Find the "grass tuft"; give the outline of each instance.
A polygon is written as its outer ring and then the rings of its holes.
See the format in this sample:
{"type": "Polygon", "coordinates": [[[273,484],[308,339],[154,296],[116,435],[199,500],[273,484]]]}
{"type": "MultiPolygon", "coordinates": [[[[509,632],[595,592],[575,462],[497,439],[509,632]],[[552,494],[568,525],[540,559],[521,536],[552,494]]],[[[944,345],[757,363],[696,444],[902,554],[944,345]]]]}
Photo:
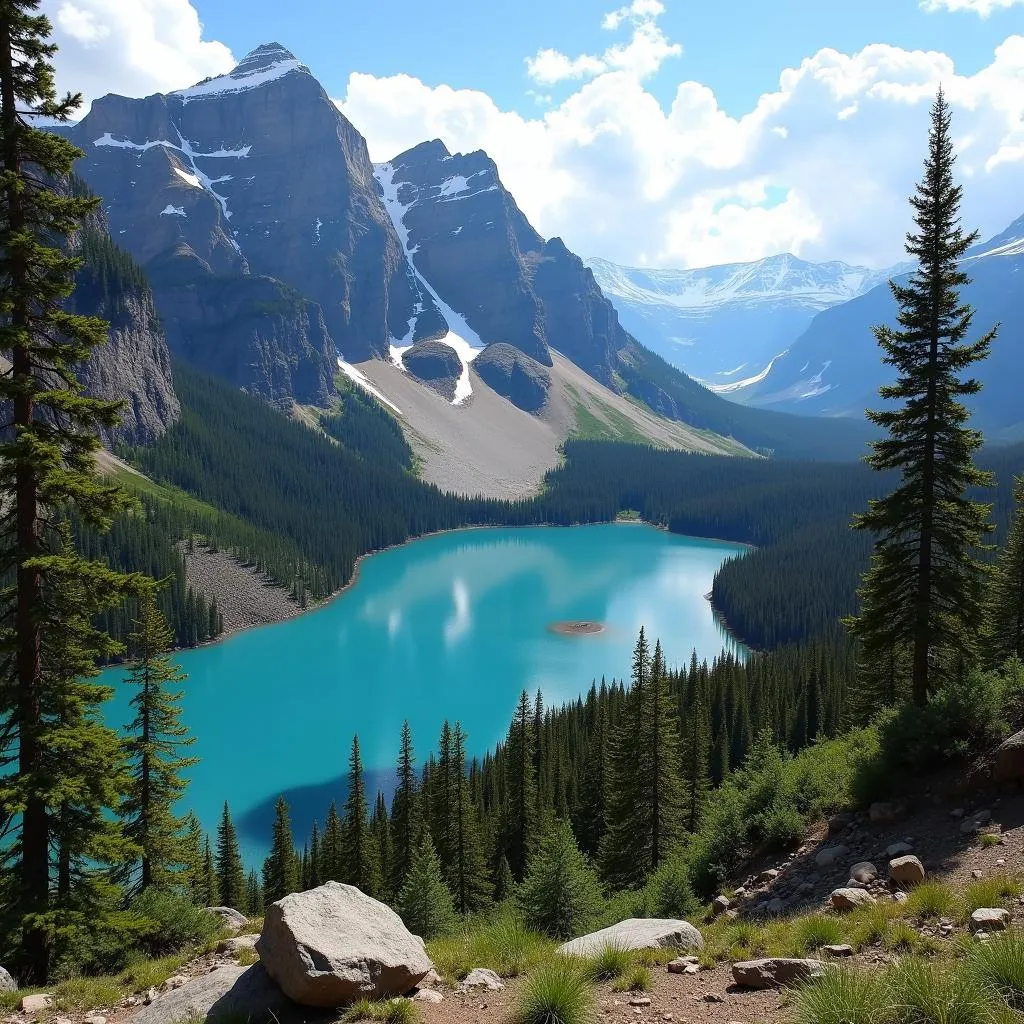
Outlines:
{"type": "Polygon", "coordinates": [[[652,989],[653,981],[650,970],[644,965],[635,965],[612,985],[612,992],[646,992],[652,989]]]}
{"type": "Polygon", "coordinates": [[[1000,834],[996,833],[982,833],[979,838],[979,844],[984,849],[992,848],[1001,844],[1002,838],[1000,834]]]}
{"type": "Polygon", "coordinates": [[[793,1024],[895,1024],[889,989],[885,979],[876,973],[845,967],[830,967],[821,977],[810,981],[795,992],[792,1017],[793,1024]]]}
{"type": "Polygon", "coordinates": [[[582,968],[585,977],[594,982],[612,981],[620,978],[628,972],[636,963],[636,955],[634,951],[625,948],[614,944],[608,944],[597,953],[583,961],[582,968]]]}
{"type": "Polygon", "coordinates": [[[410,1000],[402,998],[396,998],[380,1001],[361,999],[349,1006],[340,1019],[345,1024],[353,1024],[358,1021],[373,1021],[382,1024],[412,1024],[417,1018],[416,1008],[410,1000]]]}
{"type": "Polygon", "coordinates": [[[586,979],[582,973],[567,967],[566,963],[553,960],[548,960],[537,968],[525,981],[512,1017],[513,1024],[592,1024],[594,1017],[594,1004],[592,992],[586,979]]]}
{"type": "Polygon", "coordinates": [[[959,908],[959,902],[956,895],[950,886],[940,882],[931,881],[922,883],[910,892],[904,907],[906,912],[911,916],[926,920],[956,915],[959,908]]]}
{"type": "Polygon", "coordinates": [[[917,957],[906,957],[894,965],[887,973],[888,982],[894,995],[894,1021],[898,1024],[991,1024],[993,1017],[992,991],[966,972],[951,969],[949,965],[932,963],[917,957]]]}
{"type": "Polygon", "coordinates": [[[793,927],[790,947],[792,955],[800,956],[808,952],[818,950],[823,946],[840,944],[846,941],[843,926],[837,918],[820,914],[816,914],[797,920],[793,927]]]}
{"type": "Polygon", "coordinates": [[[1006,901],[1015,900],[1024,893],[1024,885],[1019,877],[1005,874],[1000,874],[987,878],[975,880],[965,887],[963,901],[963,909],[965,916],[980,908],[993,908],[1005,906],[1006,901]]]}
{"type": "Polygon", "coordinates": [[[1012,1008],[1019,1011],[1024,1010],[1024,939],[1018,933],[1009,932],[990,939],[987,943],[976,944],[969,954],[966,963],[966,971],[977,983],[992,988],[1012,1008]]]}

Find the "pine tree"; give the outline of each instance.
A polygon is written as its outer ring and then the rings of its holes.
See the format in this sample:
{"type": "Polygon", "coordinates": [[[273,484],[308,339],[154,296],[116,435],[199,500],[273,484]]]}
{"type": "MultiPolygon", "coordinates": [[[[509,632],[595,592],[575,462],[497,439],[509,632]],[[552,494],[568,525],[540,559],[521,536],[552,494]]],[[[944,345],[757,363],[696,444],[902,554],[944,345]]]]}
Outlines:
{"type": "Polygon", "coordinates": [[[309,849],[309,871],[308,888],[318,888],[323,882],[322,869],[322,847],[318,823],[314,821],[312,827],[309,849]]]}
{"type": "Polygon", "coordinates": [[[196,901],[203,906],[217,906],[221,905],[218,874],[209,836],[205,840],[203,864],[201,898],[196,901]]]}
{"type": "Polygon", "coordinates": [[[354,735],[349,763],[348,792],[345,804],[345,813],[342,829],[342,866],[343,880],[373,896],[380,886],[379,878],[375,877],[374,864],[374,853],[367,818],[367,805],[365,795],[365,780],[358,738],[354,735]]]}
{"type": "Polygon", "coordinates": [[[440,865],[429,832],[424,832],[418,846],[414,849],[413,858],[406,880],[398,896],[396,908],[409,930],[425,939],[430,939],[452,929],[455,925],[456,917],[451,893],[445,883],[440,865]]]}
{"type": "Polygon", "coordinates": [[[246,902],[245,911],[248,916],[259,917],[263,915],[265,907],[262,887],[257,872],[253,868],[247,877],[246,890],[246,902]]]}
{"type": "Polygon", "coordinates": [[[429,810],[429,827],[439,861],[445,865],[450,865],[453,857],[454,841],[454,797],[455,783],[453,763],[453,742],[450,724],[445,719],[440,737],[436,765],[430,775],[429,810]]]}
{"type": "Polygon", "coordinates": [[[457,722],[451,736],[452,823],[449,831],[451,844],[450,859],[446,862],[449,887],[454,896],[456,910],[463,916],[486,907],[491,902],[492,888],[480,839],[475,808],[472,803],[466,771],[465,735],[457,722]]]}
{"type": "Polygon", "coordinates": [[[174,805],[187,787],[182,771],[197,762],[196,758],[180,757],[180,749],[195,742],[181,722],[181,690],[168,688],[181,684],[187,678],[173,663],[167,653],[172,646],[173,636],[157,606],[155,594],[151,590],[140,600],[135,629],[129,640],[129,650],[135,661],[126,681],[139,689],[130,702],[136,716],[128,727],[131,735],[126,744],[132,775],[130,788],[121,810],[124,833],[141,851],[141,869],[137,887],[144,889],[153,884],[167,885],[183,862],[182,830],[186,822],[173,814],[174,805]]]}
{"type": "Polygon", "coordinates": [[[678,717],[670,697],[660,643],[656,647],[653,659],[647,664],[641,653],[647,642],[642,632],[634,665],[634,681],[626,711],[611,744],[606,805],[606,831],[602,838],[599,856],[604,876],[615,885],[628,886],[642,883],[647,873],[657,868],[677,847],[683,835],[682,767],[678,729],[678,717]]]}
{"type": "Polygon", "coordinates": [[[377,861],[373,871],[378,881],[377,898],[389,897],[395,892],[390,885],[392,874],[392,854],[390,828],[384,794],[378,791],[369,827],[372,845],[377,861]]]}
{"type": "Polygon", "coordinates": [[[343,827],[337,812],[336,804],[332,801],[326,817],[324,830],[321,842],[321,861],[319,871],[321,881],[343,881],[345,877],[345,871],[343,863],[343,827]]]}
{"type": "Polygon", "coordinates": [[[414,851],[419,839],[421,828],[420,799],[410,727],[407,721],[402,725],[401,748],[398,763],[396,788],[392,800],[391,823],[391,886],[394,893],[400,891],[410,868],[414,851]]]}
{"type": "Polygon", "coordinates": [[[503,853],[507,858],[514,877],[520,880],[524,875],[536,836],[536,779],[534,761],[535,742],[529,697],[524,689],[521,694],[509,733],[505,753],[506,776],[503,833],[503,853]]]}
{"type": "Polygon", "coordinates": [[[217,836],[216,861],[217,891],[222,905],[236,909],[244,904],[246,893],[246,877],[241,858],[235,829],[227,802],[225,802],[217,836]]]}
{"type": "Polygon", "coordinates": [[[496,873],[495,890],[495,900],[500,903],[512,897],[515,893],[516,885],[506,856],[501,855],[496,873]]]}
{"type": "Polygon", "coordinates": [[[1024,474],[1015,478],[1014,488],[1015,512],[1005,546],[1001,553],[988,598],[986,639],[987,643],[986,660],[993,667],[997,667],[1013,656],[1024,661],[1024,474]]]}
{"type": "MultiPolygon", "coordinates": [[[[39,0],[3,0],[0,9],[0,349],[10,361],[10,369],[0,376],[0,402],[7,411],[7,427],[0,442],[0,492],[6,496],[0,518],[0,613],[7,628],[0,639],[0,819],[11,824],[3,849],[15,872],[12,900],[5,900],[3,931],[22,934],[22,979],[43,982],[50,971],[51,936],[60,923],[51,917],[52,852],[62,846],[68,854],[68,829],[58,843],[53,824],[64,817],[67,791],[83,784],[95,792],[99,780],[76,775],[79,765],[54,753],[69,748],[85,753],[80,730],[93,720],[84,708],[104,701],[103,689],[73,696],[60,690],[79,687],[74,679],[46,678],[47,646],[66,645],[61,619],[69,607],[59,588],[75,584],[85,602],[76,609],[86,621],[124,597],[132,588],[121,575],[65,549],[48,528],[60,511],[73,509],[100,531],[129,500],[117,485],[98,482],[93,458],[100,429],[115,425],[120,404],[85,397],[75,371],[107,337],[107,324],[96,318],[70,314],[62,307],[72,290],[79,261],[62,248],[100,201],[64,187],[81,152],[59,135],[33,127],[27,113],[67,121],[81,103],[81,96],[56,97],[51,62],[57,47],[48,42],[50,21],[35,14],[39,0]],[[71,702],[83,710],[63,718],[51,710],[71,702]]],[[[104,638],[97,631],[83,630],[75,643],[91,643],[93,656],[103,656],[104,638]]]]}
{"type": "MultiPolygon", "coordinates": [[[[860,591],[860,611],[850,624],[865,665],[874,665],[896,652],[905,652],[910,666],[909,696],[917,706],[925,705],[945,665],[975,651],[983,613],[984,573],[974,554],[988,528],[989,507],[968,498],[968,489],[991,484],[989,475],[978,470],[972,458],[983,442],[980,433],[966,426],[970,415],[960,399],[977,394],[981,383],[965,375],[972,365],[987,356],[995,330],[973,343],[965,343],[974,314],[960,302],[959,291],[969,280],[959,263],[978,236],[963,231],[958,214],[963,190],[952,178],[955,160],[949,107],[941,90],[932,108],[927,157],[923,178],[911,199],[916,229],[907,235],[906,251],[918,264],[907,284],[890,282],[898,307],[899,328],[875,327],[875,336],[884,353],[884,362],[896,369],[896,383],[880,388],[880,396],[896,406],[868,413],[869,419],[887,434],[873,445],[868,461],[876,471],[899,471],[901,484],[889,496],[869,502],[868,511],[856,518],[854,526],[876,535],[873,559],[860,591]]],[[[866,673],[861,686],[871,685],[873,677],[866,673]]]]}
{"type": "Polygon", "coordinates": [[[600,905],[601,891],[595,874],[578,847],[568,823],[560,821],[543,837],[524,881],[516,897],[528,927],[559,939],[568,939],[578,935],[600,905]]]}
{"type": "Polygon", "coordinates": [[[696,832],[700,825],[710,789],[711,764],[711,724],[702,696],[698,691],[689,707],[682,725],[681,763],[683,770],[683,810],[685,829],[692,833],[696,832]]]}
{"type": "Polygon", "coordinates": [[[190,898],[196,905],[204,907],[212,905],[204,890],[204,861],[203,838],[200,822],[195,814],[191,812],[185,816],[182,827],[181,856],[182,870],[176,878],[182,892],[190,898]]]}
{"type": "Polygon", "coordinates": [[[273,827],[271,850],[263,865],[263,893],[265,904],[274,903],[299,890],[300,886],[299,870],[300,866],[295,849],[288,804],[283,797],[278,797],[275,806],[275,819],[273,827]]]}

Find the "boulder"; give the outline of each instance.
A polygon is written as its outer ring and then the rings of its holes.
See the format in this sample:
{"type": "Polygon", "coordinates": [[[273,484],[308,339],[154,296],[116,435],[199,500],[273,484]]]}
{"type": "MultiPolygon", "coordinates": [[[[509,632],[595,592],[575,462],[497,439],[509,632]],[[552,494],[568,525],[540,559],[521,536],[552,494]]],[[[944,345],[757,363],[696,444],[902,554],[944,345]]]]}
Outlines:
{"type": "Polygon", "coordinates": [[[872,824],[882,825],[894,823],[907,815],[907,805],[903,800],[893,802],[878,802],[870,804],[869,813],[869,818],[872,824]]]}
{"type": "Polygon", "coordinates": [[[224,927],[229,931],[236,932],[240,930],[248,924],[248,920],[246,916],[234,909],[229,907],[206,907],[206,911],[217,916],[221,921],[224,927]]]}
{"type": "Polygon", "coordinates": [[[902,885],[915,885],[923,881],[926,873],[921,861],[915,856],[911,855],[893,858],[889,863],[889,874],[892,882],[902,885]]]}
{"type": "Polygon", "coordinates": [[[52,995],[40,993],[23,996],[20,1002],[20,1008],[23,1013],[30,1014],[40,1013],[48,1009],[52,1006],[53,1000],[52,995]]]}
{"type": "Polygon", "coordinates": [[[815,857],[815,864],[819,867],[831,867],[843,860],[849,852],[845,845],[838,845],[830,847],[826,847],[819,850],[815,857]]]}
{"type": "Polygon", "coordinates": [[[730,909],[731,905],[731,900],[724,895],[719,895],[711,902],[711,913],[714,918],[730,909]]]}
{"type": "Polygon", "coordinates": [[[290,895],[267,908],[263,928],[256,949],[267,972],[293,1001],[305,1006],[333,1008],[361,998],[385,998],[406,994],[433,968],[420,939],[411,934],[394,911],[354,887],[330,881],[318,888],[290,895]]]}
{"type": "Polygon", "coordinates": [[[246,934],[227,938],[219,942],[217,948],[218,952],[236,955],[243,949],[254,949],[258,940],[258,936],[254,934],[246,934]]]}
{"type": "Polygon", "coordinates": [[[443,1002],[443,996],[441,992],[428,988],[417,988],[414,992],[411,997],[414,1002],[435,1003],[435,1004],[443,1002]]]}
{"type": "Polygon", "coordinates": [[[1000,744],[995,753],[993,772],[993,777],[996,782],[1006,782],[1024,779],[1024,730],[1014,734],[1000,744]]]}
{"type": "Polygon", "coordinates": [[[609,946],[630,950],[670,948],[685,950],[702,949],[704,944],[700,932],[692,925],[685,921],[672,919],[628,919],[610,927],[573,939],[561,945],[558,951],[565,955],[584,957],[594,955],[609,946]]]}
{"type": "Polygon", "coordinates": [[[459,990],[463,992],[480,989],[491,991],[502,991],[505,986],[498,974],[492,970],[484,968],[474,968],[463,980],[459,986],[459,990]]]}
{"type": "Polygon", "coordinates": [[[853,821],[853,815],[848,812],[839,812],[828,819],[828,834],[830,838],[834,837],[842,833],[853,821]]]}
{"type": "Polygon", "coordinates": [[[279,1019],[294,1015],[287,1012],[297,1010],[283,994],[260,964],[248,967],[224,966],[210,973],[192,978],[183,986],[159,996],[134,1014],[131,1024],[173,1024],[186,1020],[194,1022],[214,1021],[226,1018],[244,1020],[252,1024],[271,1024],[279,1019]]]}
{"type": "Polygon", "coordinates": [[[4,968],[0,965],[0,992],[12,992],[16,990],[18,986],[12,975],[4,968]]]}
{"type": "Polygon", "coordinates": [[[667,969],[668,973],[677,974],[697,974],[700,970],[698,958],[691,956],[675,958],[667,964],[667,969]]]}
{"type": "Polygon", "coordinates": [[[854,952],[853,947],[847,944],[824,945],[821,950],[823,953],[835,958],[843,958],[853,956],[854,952]]]}
{"type": "Polygon", "coordinates": [[[757,885],[767,885],[774,881],[778,878],[780,873],[778,869],[771,868],[761,872],[756,879],[757,885]]]}
{"type": "Polygon", "coordinates": [[[982,931],[989,932],[1006,930],[1011,920],[1011,912],[1001,908],[980,908],[971,913],[970,926],[972,931],[982,931]]]}
{"type": "Polygon", "coordinates": [[[735,963],[732,969],[735,983],[741,987],[761,989],[790,985],[820,976],[825,971],[821,961],[814,959],[767,958],[735,963]]]}
{"type": "Polygon", "coordinates": [[[836,911],[844,912],[875,903],[874,898],[865,890],[854,888],[840,888],[833,891],[830,896],[830,904],[836,911]]]}
{"type": "Polygon", "coordinates": [[[877,869],[873,863],[865,861],[861,861],[853,865],[850,870],[850,878],[861,883],[867,884],[875,880],[878,875],[877,869]]]}

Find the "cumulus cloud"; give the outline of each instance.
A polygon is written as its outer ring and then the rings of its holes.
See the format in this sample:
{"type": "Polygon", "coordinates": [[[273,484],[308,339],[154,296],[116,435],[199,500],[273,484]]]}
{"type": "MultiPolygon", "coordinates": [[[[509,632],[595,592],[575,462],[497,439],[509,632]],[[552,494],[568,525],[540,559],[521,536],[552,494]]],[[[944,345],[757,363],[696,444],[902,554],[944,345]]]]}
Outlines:
{"type": "Polygon", "coordinates": [[[976,13],[982,18],[986,18],[996,11],[1010,8],[1017,5],[1024,4],[1024,0],[920,0],[920,7],[927,12],[949,11],[953,12],[962,11],[976,13]]]}
{"type": "Polygon", "coordinates": [[[82,92],[87,103],[108,92],[139,96],[187,86],[206,77],[227,72],[235,63],[229,48],[221,42],[204,39],[200,18],[189,0],[42,0],[40,11],[48,16],[53,26],[53,40],[60,46],[56,63],[58,90],[82,92]]]}
{"type": "Polygon", "coordinates": [[[559,51],[548,48],[539,50],[534,56],[526,59],[527,72],[536,83],[548,86],[568,80],[590,78],[610,71],[623,71],[640,78],[646,78],[656,73],[665,61],[682,54],[682,45],[669,40],[655,20],[666,10],[660,0],[633,0],[632,4],[606,14],[602,23],[605,30],[616,31],[627,21],[632,27],[632,35],[628,42],[613,44],[600,55],[583,54],[572,58],[559,51]]]}
{"type": "MultiPolygon", "coordinates": [[[[920,173],[931,101],[941,83],[953,108],[961,175],[966,180],[965,221],[991,235],[1021,214],[1020,183],[1024,174],[1024,36],[1010,36],[997,48],[988,64],[972,75],[959,74],[948,55],[875,44],[849,55],[826,47],[780,75],[778,88],[761,96],[741,117],[722,111],[712,90],[699,82],[681,81],[669,105],[661,104],[635,72],[609,66],[533,117],[502,109],[483,93],[428,85],[410,76],[351,75],[340,108],[367,135],[374,160],[384,160],[425,139],[439,137],[454,151],[487,150],[522,209],[544,235],[561,235],[575,251],[638,264],[695,266],[760,257],[787,250],[811,259],[842,259],[885,267],[901,259],[903,236],[910,223],[906,199],[920,173]]],[[[614,16],[634,17],[629,7],[614,16]]]]}

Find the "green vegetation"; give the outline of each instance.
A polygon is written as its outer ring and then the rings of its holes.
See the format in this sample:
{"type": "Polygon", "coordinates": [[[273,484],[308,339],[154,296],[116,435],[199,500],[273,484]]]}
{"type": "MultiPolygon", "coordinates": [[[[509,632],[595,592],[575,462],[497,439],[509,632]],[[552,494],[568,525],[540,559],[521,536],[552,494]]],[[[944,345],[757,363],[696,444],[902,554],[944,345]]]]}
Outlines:
{"type": "Polygon", "coordinates": [[[361,999],[349,1006],[341,1017],[343,1024],[353,1024],[358,1021],[373,1021],[382,1024],[412,1024],[417,1018],[416,1008],[410,1000],[400,998],[385,1000],[377,1000],[361,999]]]}
{"type": "Polygon", "coordinates": [[[565,963],[549,962],[537,968],[525,982],[512,1016],[513,1024],[591,1024],[594,1018],[594,1002],[592,993],[586,979],[580,971],[571,969],[565,963]]]}

